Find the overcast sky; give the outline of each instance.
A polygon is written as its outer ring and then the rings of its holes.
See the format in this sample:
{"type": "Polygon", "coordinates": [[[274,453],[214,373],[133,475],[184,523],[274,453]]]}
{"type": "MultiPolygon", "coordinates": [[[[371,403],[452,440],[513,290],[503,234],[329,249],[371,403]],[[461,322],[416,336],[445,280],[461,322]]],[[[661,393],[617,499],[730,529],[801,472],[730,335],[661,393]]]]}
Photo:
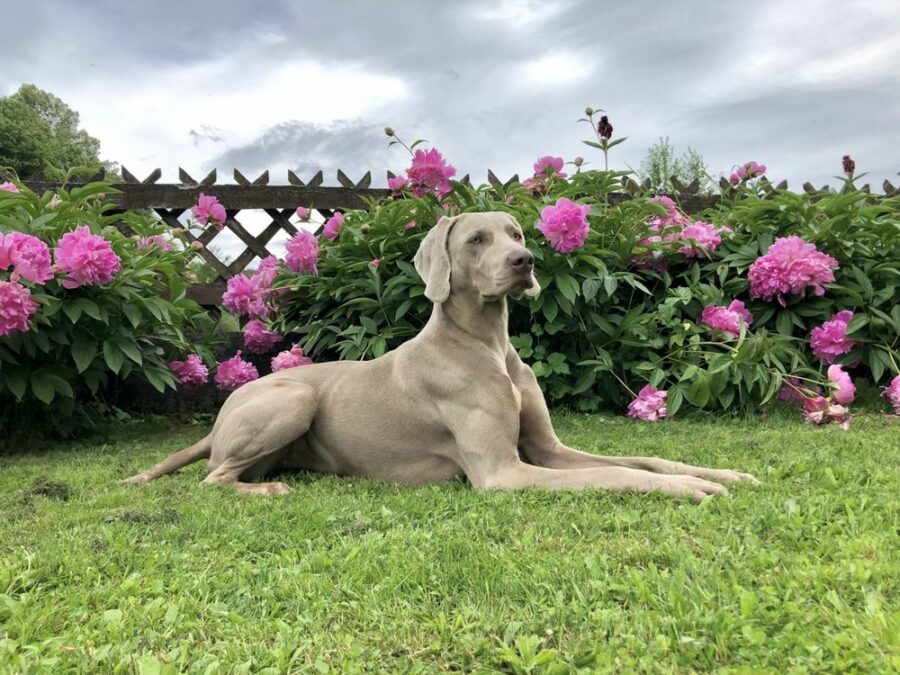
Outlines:
{"type": "Polygon", "coordinates": [[[305,179],[322,167],[330,185],[339,166],[355,179],[370,169],[383,186],[385,168],[399,172],[409,164],[404,149],[387,147],[383,126],[392,125],[404,139],[428,138],[462,174],[482,183],[489,167],[503,179],[516,172],[525,176],[538,156],[549,154],[603,163],[599,153],[581,144],[591,130],[576,122],[586,105],[606,109],[618,137],[629,136],[611,155],[613,168],[637,167],[649,144],[666,135],[679,151],[691,146],[703,155],[715,176],[751,159],[766,164],[773,180],[787,179],[796,190],[803,181],[834,184],[842,155],[849,153],[875,184],[900,173],[900,1],[801,1],[753,0],[744,3],[515,0],[432,2],[165,0],[130,2],[123,0],[32,0],[4,4],[0,95],[8,95],[26,81],[54,93],[81,114],[82,127],[101,141],[101,157],[121,163],[140,178],[160,166],[165,180],[175,182],[179,164],[198,179],[215,166],[223,177],[236,167],[251,178],[270,167],[273,181],[284,182],[288,167],[305,179]]]}

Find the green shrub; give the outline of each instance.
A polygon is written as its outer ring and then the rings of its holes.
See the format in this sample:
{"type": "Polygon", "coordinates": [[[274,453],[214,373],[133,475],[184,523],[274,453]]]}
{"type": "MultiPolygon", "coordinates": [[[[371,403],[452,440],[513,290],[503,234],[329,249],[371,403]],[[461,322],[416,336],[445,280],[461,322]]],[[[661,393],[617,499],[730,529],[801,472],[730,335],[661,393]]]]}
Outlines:
{"type": "MultiPolygon", "coordinates": [[[[64,288],[60,272],[43,285],[21,280],[39,306],[27,331],[14,331],[0,338],[0,426],[5,432],[51,427],[60,434],[73,433],[91,420],[94,413],[104,408],[104,394],[110,385],[130,377],[144,378],[159,391],[175,388],[176,380],[166,361],[187,351],[199,353],[210,364],[214,359],[205,344],[215,327],[205,311],[185,297],[184,269],[194,252],[172,239],[172,250],[166,250],[159,244],[140,248],[138,239],[161,234],[167,240],[172,237],[166,226],[145,212],[109,213],[112,205],[105,195],[116,191],[107,183],[94,183],[56,194],[35,195],[23,187],[20,192],[0,191],[0,233],[21,232],[38,237],[53,250],[62,235],[81,225],[112,243],[113,252],[121,259],[121,268],[107,284],[64,288]],[[114,225],[119,221],[135,235],[129,237],[114,225]]],[[[0,281],[5,281],[12,271],[0,272],[0,281]]]]}
{"type": "Polygon", "coordinates": [[[900,198],[877,197],[848,187],[840,193],[812,195],[776,190],[766,183],[730,192],[719,204],[694,218],[733,229],[707,257],[689,258],[667,243],[641,245],[651,233],[647,221],[666,212],[645,193],[618,202],[608,196],[622,190],[622,173],[581,170],[567,181],[551,179],[543,195],[516,184],[506,189],[488,186],[474,187],[457,183],[442,204],[435,197],[391,199],[372,204],[369,211],[348,212],[337,241],[322,240],[317,276],[282,274],[278,284],[291,290],[281,299],[282,328],[305,336],[304,348],[317,359],[373,359],[415,335],[428,319],[431,307],[411,260],[426,231],[445,213],[499,210],[511,213],[523,227],[543,290],[537,298],[510,301],[510,335],[521,356],[530,362],[549,401],[583,410],[621,410],[646,383],[669,391],[668,412],[673,415],[684,403],[707,410],[750,409],[773,400],[788,375],[823,382],[824,367],[809,349],[810,330],[844,308],[855,312],[848,334],[861,345],[836,362],[854,366],[853,375],[883,386],[897,369],[897,348],[900,323],[897,288],[900,278],[900,198]],[[825,294],[788,296],[786,304],[750,298],[747,269],[779,237],[798,235],[841,264],[825,294]],[[590,233],[584,246],[566,254],[554,250],[536,227],[541,209],[563,197],[590,205],[590,233]],[[733,299],[742,299],[754,317],[750,328],[730,340],[700,324],[701,311],[708,305],[726,305],[733,299]],[[655,252],[665,260],[664,268],[649,264],[640,255],[655,252]]]}

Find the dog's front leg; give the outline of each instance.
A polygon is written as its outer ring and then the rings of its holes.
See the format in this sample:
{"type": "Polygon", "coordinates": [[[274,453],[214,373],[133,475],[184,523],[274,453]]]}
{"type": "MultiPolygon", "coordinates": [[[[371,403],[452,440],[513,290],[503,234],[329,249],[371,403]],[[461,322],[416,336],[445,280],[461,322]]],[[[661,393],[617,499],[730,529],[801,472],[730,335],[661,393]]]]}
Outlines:
{"type": "Polygon", "coordinates": [[[603,467],[621,467],[671,475],[684,475],[719,481],[736,481],[759,482],[750,474],[731,470],[704,468],[655,457],[633,457],[599,456],[577,450],[564,445],[556,435],[545,400],[533,372],[520,360],[521,368],[516,369],[516,377],[521,395],[521,405],[518,446],[527,460],[538,466],[555,469],[583,469],[603,467]]]}
{"type": "Polygon", "coordinates": [[[546,468],[521,461],[516,443],[518,428],[517,420],[499,406],[497,411],[470,409],[453,415],[447,423],[457,443],[458,460],[469,481],[478,489],[489,490],[537,487],[556,490],[565,489],[596,488],[646,493],[660,492],[675,496],[687,496],[697,501],[713,494],[726,494],[727,490],[722,485],[686,475],[668,476],[631,468],[615,466],[570,469],[546,468]]]}

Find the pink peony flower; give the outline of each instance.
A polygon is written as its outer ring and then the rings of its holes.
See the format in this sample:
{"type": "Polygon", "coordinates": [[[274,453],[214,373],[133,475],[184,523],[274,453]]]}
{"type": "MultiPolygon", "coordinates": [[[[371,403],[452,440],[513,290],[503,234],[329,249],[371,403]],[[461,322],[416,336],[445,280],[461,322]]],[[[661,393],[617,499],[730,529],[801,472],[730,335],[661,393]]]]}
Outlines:
{"type": "Polygon", "coordinates": [[[533,165],[534,173],[534,177],[550,177],[563,179],[567,177],[567,174],[562,172],[564,161],[561,157],[543,156],[533,165]]]}
{"type": "Polygon", "coordinates": [[[560,198],[555,204],[544,207],[541,212],[541,219],[537,225],[538,229],[545,235],[555,249],[560,252],[566,253],[582,246],[589,232],[589,226],[586,217],[590,210],[588,205],[582,206],[575,203],[566,198],[560,198]]]}
{"type": "Polygon", "coordinates": [[[376,268],[380,265],[380,261],[381,262],[379,258],[374,258],[369,264],[376,268]]]}
{"type": "Polygon", "coordinates": [[[412,221],[407,222],[405,226],[405,229],[411,229],[416,227],[416,221],[414,220],[410,220],[412,221]]]}
{"type": "Polygon", "coordinates": [[[278,258],[272,254],[262,259],[258,265],[251,278],[257,285],[260,290],[265,291],[270,290],[272,284],[280,268],[280,262],[278,258]]]}
{"type": "Polygon", "coordinates": [[[820,396],[805,399],[804,404],[804,419],[808,422],[816,424],[826,424],[831,421],[839,422],[842,429],[845,430],[849,429],[851,424],[851,419],[848,408],[835,402],[831,399],[820,396]]]}
{"type": "Polygon", "coordinates": [[[830,386],[834,389],[832,397],[838,404],[849,404],[855,399],[855,387],[849,375],[843,369],[841,365],[831,365],[827,371],[830,386]]]}
{"type": "Polygon", "coordinates": [[[282,336],[277,332],[267,329],[263,323],[256,319],[252,319],[245,327],[243,336],[244,343],[250,352],[255,353],[264,353],[269,351],[276,344],[281,340],[282,336]]]}
{"type": "Polygon", "coordinates": [[[738,184],[741,180],[737,173],[732,173],[729,178],[729,182],[734,185],[738,184]]]}
{"type": "Polygon", "coordinates": [[[164,251],[169,251],[173,250],[172,244],[162,235],[152,235],[148,237],[142,237],[137,241],[137,250],[145,250],[155,245],[160,247],[164,251]]]}
{"type": "Polygon", "coordinates": [[[714,225],[700,221],[695,221],[693,224],[685,225],[677,237],[682,240],[690,240],[695,243],[680,248],[679,251],[683,254],[689,257],[697,257],[716,249],[721,243],[721,233],[732,231],[728,228],[717,229],[714,225]]]}
{"type": "Polygon", "coordinates": [[[38,309],[38,304],[32,299],[30,290],[16,282],[3,280],[0,284],[0,337],[5,336],[13,332],[25,332],[29,330],[31,318],[38,309]]]}
{"type": "Polygon", "coordinates": [[[319,253],[319,247],[318,238],[309,231],[300,231],[286,243],[287,254],[285,260],[287,267],[294,272],[311,272],[313,276],[317,274],[317,261],[319,253]]]}
{"type": "Polygon", "coordinates": [[[11,182],[6,182],[0,183],[0,190],[17,193],[20,192],[19,188],[11,182]]]}
{"type": "Polygon", "coordinates": [[[832,364],[837,357],[850,351],[860,343],[847,338],[847,327],[853,316],[853,311],[843,310],[836,314],[828,321],[818,327],[813,328],[810,342],[813,353],[826,364],[832,364]]]}
{"type": "Polygon", "coordinates": [[[816,295],[821,296],[825,291],[823,284],[834,282],[833,270],[839,267],[838,262],[829,256],[816,250],[814,245],[806,242],[797,235],[777,239],[765,254],[752,263],[748,271],[752,297],[770,300],[776,296],[781,305],[785,306],[784,295],[790,293],[801,293],[807,288],[812,287],[816,295]]]}
{"type": "Polygon", "coordinates": [[[754,161],[749,161],[745,166],[747,176],[751,178],[756,176],[760,176],[766,173],[766,166],[758,163],[754,161]]]}
{"type": "Polygon", "coordinates": [[[295,214],[301,221],[308,221],[311,213],[309,208],[303,207],[301,206],[296,209],[295,214]]]}
{"type": "Polygon", "coordinates": [[[225,293],[222,298],[222,303],[225,308],[238,316],[263,317],[267,316],[271,310],[267,302],[269,295],[268,289],[262,287],[259,278],[252,279],[243,273],[232,277],[228,280],[225,293]]]}
{"type": "Polygon", "coordinates": [[[388,188],[394,192],[400,192],[404,189],[408,187],[410,181],[405,177],[400,176],[388,179],[388,188]]]}
{"type": "Polygon", "coordinates": [[[741,322],[748,327],[752,322],[752,316],[741,300],[733,300],[728,307],[708,305],[701,313],[701,323],[706,325],[725,334],[728,339],[732,339],[739,335],[741,322]]]}
{"type": "Polygon", "coordinates": [[[42,241],[36,237],[19,232],[12,232],[6,235],[0,234],[0,270],[5,270],[11,266],[13,267],[12,281],[17,281],[19,275],[32,283],[43,284],[53,277],[50,252],[48,246],[42,241]]]}
{"type": "Polygon", "coordinates": [[[272,372],[276,372],[294,367],[312,364],[312,359],[303,355],[303,351],[299,345],[295,344],[290,350],[283,351],[272,358],[271,365],[272,372]]]}
{"type": "Polygon", "coordinates": [[[223,229],[227,216],[224,206],[219,201],[215,196],[206,195],[202,193],[199,196],[197,205],[193,206],[191,210],[199,223],[205,226],[212,224],[216,226],[219,230],[223,229]]]}
{"type": "Polygon", "coordinates": [[[667,212],[666,216],[654,216],[648,221],[648,226],[651,231],[658,232],[671,228],[676,227],[680,228],[691,223],[690,219],[685,215],[680,212],[672,199],[664,195],[656,195],[649,201],[661,204],[665,207],[667,212]]]}
{"type": "Polygon", "coordinates": [[[72,289],[87,284],[101,285],[109,282],[121,267],[121,259],[113,252],[111,243],[99,235],[91,234],[88,226],[80,226],[73,231],[65,233],[59,240],[55,252],[57,267],[69,277],[61,282],[64,287],[72,289]]]}
{"type": "Polygon", "coordinates": [[[341,229],[344,218],[344,214],[338,211],[333,214],[331,218],[328,219],[323,228],[323,235],[328,239],[332,241],[336,239],[341,229]]]}
{"type": "Polygon", "coordinates": [[[178,379],[180,384],[188,388],[203,385],[208,381],[209,375],[208,369],[198,355],[194,354],[190,354],[183,361],[173,361],[168,364],[172,371],[178,379]]]}
{"type": "Polygon", "coordinates": [[[425,187],[437,193],[438,197],[442,197],[452,189],[449,179],[456,174],[456,169],[446,163],[440,152],[435,149],[425,151],[420,149],[415,151],[411,165],[407,170],[408,177],[418,196],[423,196],[425,187]]]}
{"type": "Polygon", "coordinates": [[[892,379],[891,383],[883,389],[883,394],[888,400],[894,409],[895,414],[900,415],[900,374],[892,379]]]}
{"type": "Polygon", "coordinates": [[[239,349],[234,357],[218,364],[215,376],[215,381],[220,389],[225,390],[233,390],[251,381],[258,379],[259,376],[256,367],[251,363],[241,359],[241,352],[239,349]]]}
{"type": "Polygon", "coordinates": [[[668,392],[663,390],[658,390],[647,383],[640,391],[637,397],[628,406],[628,411],[627,416],[637,419],[653,422],[657,421],[666,417],[666,411],[665,402],[668,392]]]}

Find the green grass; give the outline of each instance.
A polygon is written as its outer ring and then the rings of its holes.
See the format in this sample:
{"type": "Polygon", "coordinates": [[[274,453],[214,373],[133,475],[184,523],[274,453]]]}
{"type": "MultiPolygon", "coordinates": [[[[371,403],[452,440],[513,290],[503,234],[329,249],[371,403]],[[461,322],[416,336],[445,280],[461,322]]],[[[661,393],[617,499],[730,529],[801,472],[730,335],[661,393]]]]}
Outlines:
{"type": "Polygon", "coordinates": [[[898,422],[871,415],[856,419],[851,431],[806,426],[792,419],[704,421],[690,420],[651,425],[595,416],[558,416],[558,431],[568,443],[596,452],[647,454],[752,471],[764,485],[733,487],[731,496],[697,504],[665,498],[593,491],[554,493],[535,490],[480,495],[461,482],[413,488],[356,479],[303,475],[287,478],[295,490],[287,497],[261,498],[198,485],[205,469],[202,463],[146,486],[122,487],[115,481],[198,439],[206,427],[152,421],[125,426],[112,442],[55,446],[0,460],[0,671],[5,672],[474,672],[896,672],[900,667],[900,548],[898,544],[898,422]]]}

